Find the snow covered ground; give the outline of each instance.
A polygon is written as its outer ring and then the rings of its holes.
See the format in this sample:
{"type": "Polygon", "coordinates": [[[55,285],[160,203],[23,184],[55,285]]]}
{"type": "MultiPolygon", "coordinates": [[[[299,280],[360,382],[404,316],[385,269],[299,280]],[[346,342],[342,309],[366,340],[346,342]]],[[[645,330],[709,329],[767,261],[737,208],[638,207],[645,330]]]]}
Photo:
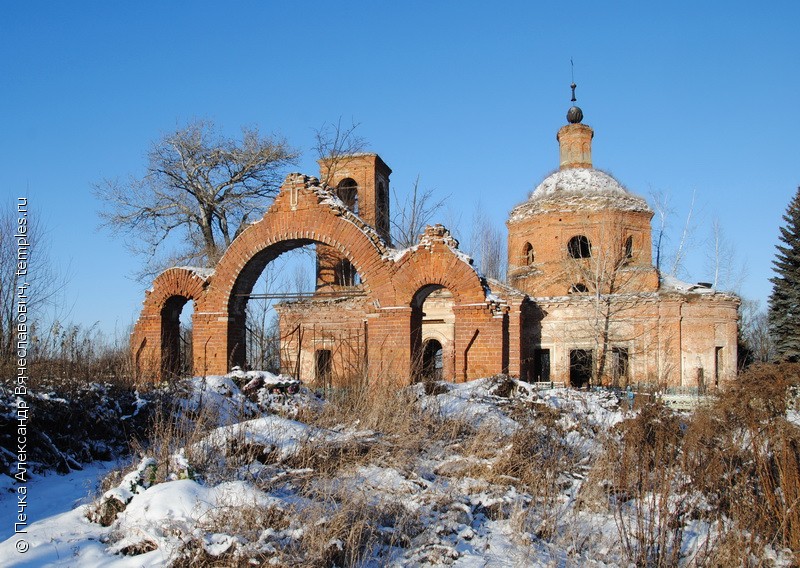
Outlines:
{"type": "MultiPolygon", "coordinates": [[[[87,465],[80,470],[64,475],[54,473],[34,476],[28,484],[29,502],[27,509],[28,522],[32,523],[53,515],[68,511],[81,505],[89,503],[96,496],[99,482],[117,464],[113,462],[97,462],[87,465]]],[[[0,508],[3,512],[4,521],[0,527],[0,539],[5,540],[14,535],[13,519],[16,512],[16,494],[9,491],[5,491],[0,494],[0,508]]]]}
{"type": "MultiPolygon", "coordinates": [[[[142,458],[98,500],[86,499],[111,464],[96,464],[69,475],[40,477],[30,484],[29,533],[11,536],[12,522],[1,527],[0,562],[5,566],[161,566],[181,564],[308,566],[620,566],[629,563],[618,529],[627,522],[594,487],[603,485],[592,467],[603,450],[602,437],[634,414],[621,409],[613,393],[559,389],[535,391],[528,385],[507,379],[485,379],[464,384],[437,384],[433,390],[417,384],[372,417],[363,410],[324,418],[326,405],[305,389],[296,394],[275,393],[266,375],[238,373],[228,377],[195,378],[187,383],[183,409],[198,417],[202,404],[212,409],[219,422],[191,438],[161,463],[153,454],[142,458]],[[31,549],[20,555],[15,546],[21,535],[31,549]]],[[[713,524],[693,518],[682,529],[682,564],[690,565],[714,534],[713,524]]],[[[0,505],[5,512],[14,506],[13,496],[3,495],[0,505]]],[[[774,565],[787,564],[787,556],[775,553],[774,565]]]]}

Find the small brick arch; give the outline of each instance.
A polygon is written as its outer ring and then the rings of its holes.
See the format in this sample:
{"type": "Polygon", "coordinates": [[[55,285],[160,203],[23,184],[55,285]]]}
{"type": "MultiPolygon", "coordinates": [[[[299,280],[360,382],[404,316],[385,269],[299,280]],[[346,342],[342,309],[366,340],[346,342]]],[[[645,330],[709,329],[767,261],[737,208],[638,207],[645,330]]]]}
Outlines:
{"type": "Polygon", "coordinates": [[[437,285],[448,289],[453,295],[455,304],[484,304],[486,300],[485,290],[478,274],[461,253],[453,252],[454,245],[447,242],[449,235],[442,237],[433,232],[444,229],[440,226],[429,227],[422,239],[420,246],[403,256],[398,263],[395,277],[397,298],[397,304],[410,305],[415,295],[423,288],[430,285],[437,285]],[[433,239],[425,239],[433,233],[433,239]]]}
{"type": "Polygon", "coordinates": [[[180,296],[193,301],[197,304],[204,299],[204,291],[209,284],[213,274],[212,270],[187,267],[174,267],[166,270],[157,276],[147,294],[144,302],[143,315],[153,313],[161,310],[168,299],[173,296],[180,296]]]}
{"type": "Polygon", "coordinates": [[[150,290],[146,293],[142,313],[134,328],[131,339],[131,345],[134,356],[135,372],[138,379],[154,380],[169,374],[169,370],[174,360],[174,340],[176,338],[175,319],[165,318],[165,311],[173,312],[177,309],[177,315],[187,301],[194,301],[196,311],[201,308],[205,290],[210,282],[211,271],[184,267],[173,267],[162,272],[154,281],[150,290]]]}

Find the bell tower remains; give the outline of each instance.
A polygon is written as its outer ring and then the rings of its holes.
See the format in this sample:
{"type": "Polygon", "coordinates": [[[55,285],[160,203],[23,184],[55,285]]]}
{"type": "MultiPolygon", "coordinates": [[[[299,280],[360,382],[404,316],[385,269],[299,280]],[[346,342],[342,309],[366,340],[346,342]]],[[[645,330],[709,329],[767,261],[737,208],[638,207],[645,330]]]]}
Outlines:
{"type": "MultiPolygon", "coordinates": [[[[318,161],[320,169],[320,180],[328,185],[345,205],[375,229],[387,243],[391,244],[390,227],[389,178],[392,171],[376,153],[359,153],[355,154],[324,158],[318,161]]],[[[351,287],[357,285],[357,276],[350,262],[334,249],[318,243],[317,248],[317,288],[328,286],[341,287],[351,287]]]]}

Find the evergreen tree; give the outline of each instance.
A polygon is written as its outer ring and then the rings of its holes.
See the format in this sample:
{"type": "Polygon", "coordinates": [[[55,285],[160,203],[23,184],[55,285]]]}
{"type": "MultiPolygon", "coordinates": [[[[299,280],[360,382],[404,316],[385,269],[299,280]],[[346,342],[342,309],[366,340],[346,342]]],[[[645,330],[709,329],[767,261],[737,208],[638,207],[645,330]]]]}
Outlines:
{"type": "Polygon", "coordinates": [[[775,245],[778,251],[773,262],[777,276],[771,278],[773,290],[769,300],[769,315],[770,331],[773,337],[778,356],[785,359],[796,360],[800,359],[800,186],[782,218],[786,224],[780,228],[780,240],[783,244],[775,245]]]}

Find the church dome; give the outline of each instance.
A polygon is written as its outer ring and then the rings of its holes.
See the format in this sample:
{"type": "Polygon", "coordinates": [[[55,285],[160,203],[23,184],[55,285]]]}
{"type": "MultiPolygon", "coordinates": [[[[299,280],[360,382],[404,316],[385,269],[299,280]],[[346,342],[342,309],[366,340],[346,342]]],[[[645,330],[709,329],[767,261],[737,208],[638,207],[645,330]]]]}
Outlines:
{"type": "Polygon", "coordinates": [[[631,195],[616,179],[603,171],[592,168],[571,168],[557,171],[546,177],[532,192],[530,199],[538,199],[568,194],[598,194],[622,196],[631,195]]]}
{"type": "Polygon", "coordinates": [[[513,209],[510,220],[515,221],[533,214],[556,211],[565,211],[611,209],[629,211],[651,212],[646,200],[630,192],[612,176],[605,172],[592,168],[569,168],[559,170],[549,175],[534,189],[528,200],[513,209]]]}

